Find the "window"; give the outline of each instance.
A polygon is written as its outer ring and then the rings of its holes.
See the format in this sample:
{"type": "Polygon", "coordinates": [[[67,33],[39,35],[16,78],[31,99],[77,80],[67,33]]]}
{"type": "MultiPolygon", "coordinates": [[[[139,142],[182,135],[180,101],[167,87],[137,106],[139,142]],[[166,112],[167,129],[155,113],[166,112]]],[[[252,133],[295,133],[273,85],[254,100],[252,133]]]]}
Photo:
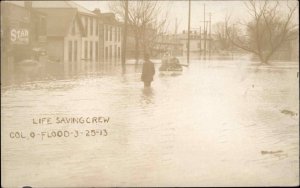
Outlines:
{"type": "Polygon", "coordinates": [[[117,56],[117,45],[115,45],[114,50],[114,57],[116,60],[117,56]]]}
{"type": "Polygon", "coordinates": [[[95,57],[96,55],[95,60],[98,61],[99,57],[98,52],[99,54],[98,49],[98,42],[95,42],[95,57]]]}
{"type": "Polygon", "coordinates": [[[118,41],[119,39],[119,29],[120,28],[116,27],[116,37],[115,41],[118,41]]]}
{"type": "Polygon", "coordinates": [[[110,45],[109,48],[109,58],[111,61],[112,57],[112,45],[110,45]]]}
{"type": "Polygon", "coordinates": [[[75,35],[76,31],[75,30],[75,21],[72,26],[72,35],[75,35]]]}
{"type": "Polygon", "coordinates": [[[84,45],[85,49],[84,58],[87,59],[88,57],[87,58],[88,54],[88,41],[85,41],[85,47],[84,45]]]}
{"type": "Polygon", "coordinates": [[[99,24],[97,19],[96,24],[96,36],[98,36],[99,32],[99,24]]]}
{"type": "Polygon", "coordinates": [[[118,42],[120,42],[121,38],[121,28],[119,28],[118,38],[118,42]]]}
{"type": "Polygon", "coordinates": [[[77,62],[77,57],[78,55],[77,52],[78,54],[77,49],[77,41],[74,41],[74,61],[77,62]]]}
{"type": "Polygon", "coordinates": [[[92,17],[90,19],[90,35],[93,35],[93,21],[94,21],[92,17]]]}
{"type": "Polygon", "coordinates": [[[112,41],[112,27],[110,27],[110,41],[112,41]]]}
{"type": "Polygon", "coordinates": [[[85,17],[85,31],[87,35],[88,33],[88,17],[85,17]]]}
{"type": "Polygon", "coordinates": [[[114,34],[115,32],[114,41],[117,41],[117,37],[118,31],[117,29],[119,28],[115,27],[115,31],[114,34]]]}
{"type": "Polygon", "coordinates": [[[69,41],[68,46],[68,59],[70,63],[72,60],[72,41],[69,41]]]}
{"type": "Polygon", "coordinates": [[[105,59],[107,62],[108,56],[108,47],[105,47],[105,59]]]}
{"type": "Polygon", "coordinates": [[[93,58],[93,43],[94,42],[90,41],[90,59],[92,62],[93,58]]]}
{"type": "Polygon", "coordinates": [[[105,35],[105,41],[108,41],[108,26],[106,26],[104,27],[105,35]]]}

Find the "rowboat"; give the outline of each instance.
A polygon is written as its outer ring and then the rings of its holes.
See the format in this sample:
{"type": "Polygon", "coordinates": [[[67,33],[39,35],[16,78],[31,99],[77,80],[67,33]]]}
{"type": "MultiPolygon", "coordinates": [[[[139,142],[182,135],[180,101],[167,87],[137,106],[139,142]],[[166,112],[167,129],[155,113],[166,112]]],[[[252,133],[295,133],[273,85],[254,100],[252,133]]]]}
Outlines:
{"type": "Polygon", "coordinates": [[[162,73],[169,73],[169,72],[171,73],[182,72],[183,70],[182,66],[179,61],[176,57],[166,57],[168,58],[163,58],[161,62],[161,67],[160,65],[159,71],[162,73]]]}

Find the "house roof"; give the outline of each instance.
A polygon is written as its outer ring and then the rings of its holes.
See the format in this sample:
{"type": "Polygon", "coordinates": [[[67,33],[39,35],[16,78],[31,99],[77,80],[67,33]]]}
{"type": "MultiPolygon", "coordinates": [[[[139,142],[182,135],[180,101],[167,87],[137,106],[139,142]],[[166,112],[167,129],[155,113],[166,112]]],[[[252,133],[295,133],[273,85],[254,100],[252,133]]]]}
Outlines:
{"type": "Polygon", "coordinates": [[[51,9],[46,8],[44,9],[37,9],[40,11],[46,14],[47,16],[47,35],[51,37],[62,37],[66,35],[71,25],[77,14],[77,10],[73,8],[65,8],[55,9],[55,11],[51,9]]]}
{"type": "Polygon", "coordinates": [[[3,2],[12,4],[17,5],[23,7],[24,7],[24,1],[3,1],[3,2]]]}
{"type": "MultiPolygon", "coordinates": [[[[85,14],[91,15],[95,15],[95,13],[87,9],[73,1],[32,1],[32,7],[35,8],[72,8],[77,9],[80,13],[85,14]]],[[[9,3],[24,7],[24,2],[26,1],[4,1],[9,3]]]]}
{"type": "MultiPolygon", "coordinates": [[[[62,37],[66,35],[69,30],[70,26],[73,22],[73,20],[78,18],[76,17],[79,14],[77,13],[93,16],[97,15],[95,13],[83,7],[72,1],[32,1],[33,2],[32,4],[33,8],[39,10],[47,15],[47,35],[49,36],[62,37]]],[[[81,25],[81,31],[82,29],[82,24],[79,19],[78,22],[80,27],[81,25]]]]}
{"type": "Polygon", "coordinates": [[[81,13],[90,15],[94,15],[96,14],[92,12],[76,3],[72,1],[32,1],[32,4],[33,8],[57,8],[55,9],[62,8],[72,8],[77,9],[79,13],[81,13]]]}
{"type": "Polygon", "coordinates": [[[89,10],[78,4],[73,1],[67,1],[67,3],[71,6],[73,7],[71,8],[77,8],[80,13],[83,13],[93,15],[97,15],[95,13],[89,10]]]}

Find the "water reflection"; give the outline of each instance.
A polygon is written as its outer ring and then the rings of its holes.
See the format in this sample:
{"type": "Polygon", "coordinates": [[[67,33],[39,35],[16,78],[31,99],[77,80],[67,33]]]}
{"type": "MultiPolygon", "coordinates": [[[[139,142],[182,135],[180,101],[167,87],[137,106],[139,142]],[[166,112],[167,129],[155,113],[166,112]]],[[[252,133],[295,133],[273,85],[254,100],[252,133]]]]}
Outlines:
{"type": "Polygon", "coordinates": [[[149,87],[145,87],[142,89],[141,102],[143,104],[154,104],[154,92],[153,88],[149,87]]]}
{"type": "MultiPolygon", "coordinates": [[[[6,73],[6,86],[2,85],[1,121],[7,123],[2,126],[2,135],[5,141],[3,159],[8,170],[5,178],[14,180],[19,185],[26,181],[32,185],[50,185],[54,177],[58,186],[104,186],[113,181],[118,185],[131,186],[130,181],[143,186],[158,181],[167,185],[170,181],[179,186],[183,182],[191,181],[191,185],[210,185],[217,181],[227,185],[260,185],[270,181],[276,185],[288,182],[297,182],[299,175],[298,169],[299,161],[299,124],[298,105],[299,97],[297,68],[259,68],[258,73],[247,62],[229,61],[191,61],[191,65],[178,75],[160,75],[158,70],[151,88],[144,88],[141,79],[141,65],[126,65],[126,73],[122,74],[122,65],[107,64],[94,66],[90,63],[69,67],[49,66],[36,74],[31,74],[23,70],[18,70],[12,74],[6,73]],[[32,117],[47,116],[95,116],[100,115],[111,116],[110,136],[106,138],[56,139],[22,142],[8,138],[9,132],[16,130],[28,131],[46,129],[62,129],[58,126],[34,126],[31,122],[32,117]],[[51,169],[51,178],[45,173],[45,169],[51,169]],[[174,180],[174,174],[181,174],[174,180]],[[228,176],[233,177],[229,181],[228,176]]],[[[87,127],[76,127],[83,130],[87,127]]]]}

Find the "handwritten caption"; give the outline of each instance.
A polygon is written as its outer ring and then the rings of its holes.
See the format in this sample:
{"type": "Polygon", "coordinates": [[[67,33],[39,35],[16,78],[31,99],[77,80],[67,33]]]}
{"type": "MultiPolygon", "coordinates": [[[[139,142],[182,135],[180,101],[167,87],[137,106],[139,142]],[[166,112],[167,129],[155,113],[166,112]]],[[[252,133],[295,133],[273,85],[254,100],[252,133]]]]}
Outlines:
{"type": "Polygon", "coordinates": [[[9,131],[9,138],[14,139],[24,139],[28,140],[37,139],[43,140],[47,139],[60,138],[69,138],[92,137],[106,137],[109,135],[108,126],[110,121],[110,117],[54,117],[56,118],[50,117],[43,117],[39,118],[32,118],[32,125],[39,127],[35,127],[40,130],[13,131],[9,131]],[[68,126],[68,128],[62,128],[51,130],[45,130],[48,126],[39,126],[41,125],[75,125],[84,126],[86,125],[95,127],[91,128],[83,128],[85,129],[77,128],[73,128],[68,126]],[[40,129],[45,129],[41,131],[40,129]]]}

